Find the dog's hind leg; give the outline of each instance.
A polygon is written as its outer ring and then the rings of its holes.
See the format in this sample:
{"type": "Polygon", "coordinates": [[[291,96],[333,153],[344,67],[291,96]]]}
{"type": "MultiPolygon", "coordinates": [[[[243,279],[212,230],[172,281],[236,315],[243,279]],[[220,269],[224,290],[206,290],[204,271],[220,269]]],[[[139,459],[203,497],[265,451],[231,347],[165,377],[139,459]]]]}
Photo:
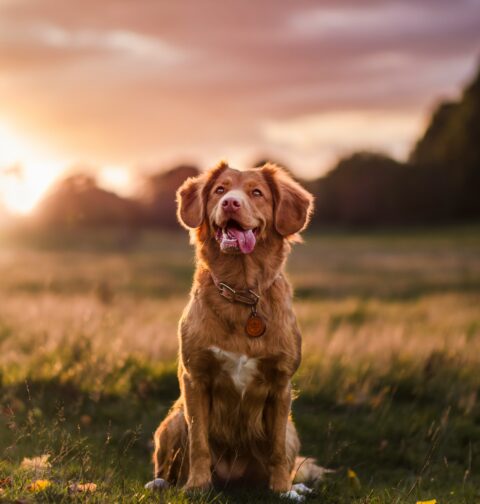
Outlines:
{"type": "Polygon", "coordinates": [[[184,417],[182,405],[177,403],[166,418],[162,422],[155,432],[154,437],[155,449],[153,457],[154,467],[154,480],[146,485],[147,488],[165,488],[171,485],[183,485],[186,481],[188,477],[188,442],[187,425],[184,417]]]}
{"type": "Polygon", "coordinates": [[[325,474],[333,471],[321,467],[317,465],[315,460],[299,456],[300,443],[293,423],[290,418],[287,425],[286,446],[287,459],[291,471],[292,483],[290,491],[281,494],[282,497],[299,502],[304,502],[306,496],[314,491],[304,483],[313,486],[324,477],[325,474]]]}
{"type": "Polygon", "coordinates": [[[295,464],[297,458],[299,454],[300,447],[300,443],[296,428],[290,417],[289,417],[286,429],[286,456],[288,468],[290,475],[291,480],[294,478],[295,464]]]}

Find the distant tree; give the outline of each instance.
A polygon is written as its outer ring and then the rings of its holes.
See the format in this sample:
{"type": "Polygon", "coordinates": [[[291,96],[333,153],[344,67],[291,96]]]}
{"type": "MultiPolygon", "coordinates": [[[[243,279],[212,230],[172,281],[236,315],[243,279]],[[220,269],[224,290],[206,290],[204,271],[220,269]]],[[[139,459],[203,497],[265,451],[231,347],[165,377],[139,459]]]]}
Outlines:
{"type": "Polygon", "coordinates": [[[467,86],[460,101],[443,103],[437,108],[425,133],[415,146],[408,163],[400,163],[386,156],[367,152],[361,152],[340,160],[333,170],[323,177],[306,184],[316,197],[316,211],[313,223],[359,225],[404,224],[471,219],[480,217],[480,70],[471,84],[467,86]]]}
{"type": "Polygon", "coordinates": [[[404,188],[403,181],[407,167],[384,155],[366,152],[359,152],[339,161],[336,167],[322,179],[311,185],[316,197],[316,222],[355,225],[364,225],[396,222],[402,219],[401,212],[404,188]]]}
{"type": "Polygon", "coordinates": [[[441,103],[433,115],[432,119],[423,136],[417,143],[411,155],[411,161],[421,168],[428,167],[434,177],[439,176],[448,186],[451,204],[451,218],[480,218],[480,68],[475,78],[464,90],[461,100],[455,103],[441,103]]]}
{"type": "Polygon", "coordinates": [[[176,209],[176,191],[187,178],[196,176],[201,172],[197,167],[190,165],[180,165],[167,171],[154,174],[146,177],[139,192],[137,199],[142,210],[142,220],[146,225],[177,228],[176,209]]]}
{"type": "MultiPolygon", "coordinates": [[[[480,68],[477,76],[466,88],[459,102],[440,103],[424,134],[416,144],[407,163],[401,163],[382,154],[367,152],[359,152],[341,160],[325,177],[302,182],[316,197],[316,210],[312,224],[380,225],[431,222],[443,222],[448,220],[480,218],[480,68]]],[[[132,224],[177,228],[175,193],[184,180],[201,173],[196,166],[181,165],[169,170],[146,177],[136,199],[132,201],[100,188],[93,177],[81,173],[68,177],[57,184],[39,206],[37,213],[39,221],[52,226],[103,225],[132,224]]],[[[260,157],[253,166],[260,166],[271,160],[267,157],[260,157]]]]}
{"type": "Polygon", "coordinates": [[[52,187],[47,195],[40,203],[36,212],[36,221],[45,226],[50,227],[107,226],[131,226],[138,220],[138,206],[132,201],[119,196],[98,186],[95,178],[90,175],[79,173],[64,178],[52,187]]]}
{"type": "Polygon", "coordinates": [[[446,178],[433,167],[425,165],[420,167],[410,163],[402,163],[382,154],[366,152],[359,152],[339,161],[336,167],[324,177],[312,182],[307,186],[316,197],[316,211],[313,223],[369,226],[374,225],[411,224],[427,223],[451,219],[451,201],[446,178]]]}

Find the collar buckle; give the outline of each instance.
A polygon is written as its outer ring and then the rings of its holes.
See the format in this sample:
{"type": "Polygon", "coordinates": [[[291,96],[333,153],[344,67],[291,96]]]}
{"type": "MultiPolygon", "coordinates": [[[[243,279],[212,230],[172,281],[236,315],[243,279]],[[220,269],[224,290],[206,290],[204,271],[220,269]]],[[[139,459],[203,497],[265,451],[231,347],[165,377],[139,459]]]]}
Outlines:
{"type": "Polygon", "coordinates": [[[239,302],[251,306],[255,306],[259,303],[260,296],[251,289],[238,291],[224,282],[219,282],[217,286],[221,295],[226,299],[231,302],[239,302]]]}

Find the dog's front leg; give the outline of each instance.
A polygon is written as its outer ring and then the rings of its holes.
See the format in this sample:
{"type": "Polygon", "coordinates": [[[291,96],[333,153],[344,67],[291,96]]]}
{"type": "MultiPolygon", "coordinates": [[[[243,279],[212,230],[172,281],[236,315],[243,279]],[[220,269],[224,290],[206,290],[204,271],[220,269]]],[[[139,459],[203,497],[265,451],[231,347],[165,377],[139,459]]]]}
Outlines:
{"type": "Polygon", "coordinates": [[[199,380],[195,380],[191,375],[184,373],[182,377],[186,418],[188,427],[189,447],[189,476],[185,488],[189,490],[199,489],[203,490],[211,487],[211,457],[208,438],[209,397],[207,386],[199,380]]]}
{"type": "Polygon", "coordinates": [[[285,492],[289,490],[291,485],[290,476],[291,469],[287,459],[286,436],[287,426],[291,405],[291,387],[289,382],[288,385],[277,390],[273,396],[269,405],[269,435],[271,442],[271,449],[269,465],[270,475],[269,485],[271,490],[275,492],[285,492]]]}

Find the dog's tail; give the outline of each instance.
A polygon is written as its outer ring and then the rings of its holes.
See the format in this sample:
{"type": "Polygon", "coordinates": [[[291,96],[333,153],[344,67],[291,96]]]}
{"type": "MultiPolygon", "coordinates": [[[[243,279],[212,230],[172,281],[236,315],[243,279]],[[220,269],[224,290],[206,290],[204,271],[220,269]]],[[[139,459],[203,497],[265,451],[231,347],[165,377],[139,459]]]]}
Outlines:
{"type": "Polygon", "coordinates": [[[334,472],[334,470],[325,468],[318,465],[315,459],[307,457],[300,456],[295,458],[294,475],[293,483],[304,483],[311,486],[314,486],[323,479],[326,474],[334,472]]]}

